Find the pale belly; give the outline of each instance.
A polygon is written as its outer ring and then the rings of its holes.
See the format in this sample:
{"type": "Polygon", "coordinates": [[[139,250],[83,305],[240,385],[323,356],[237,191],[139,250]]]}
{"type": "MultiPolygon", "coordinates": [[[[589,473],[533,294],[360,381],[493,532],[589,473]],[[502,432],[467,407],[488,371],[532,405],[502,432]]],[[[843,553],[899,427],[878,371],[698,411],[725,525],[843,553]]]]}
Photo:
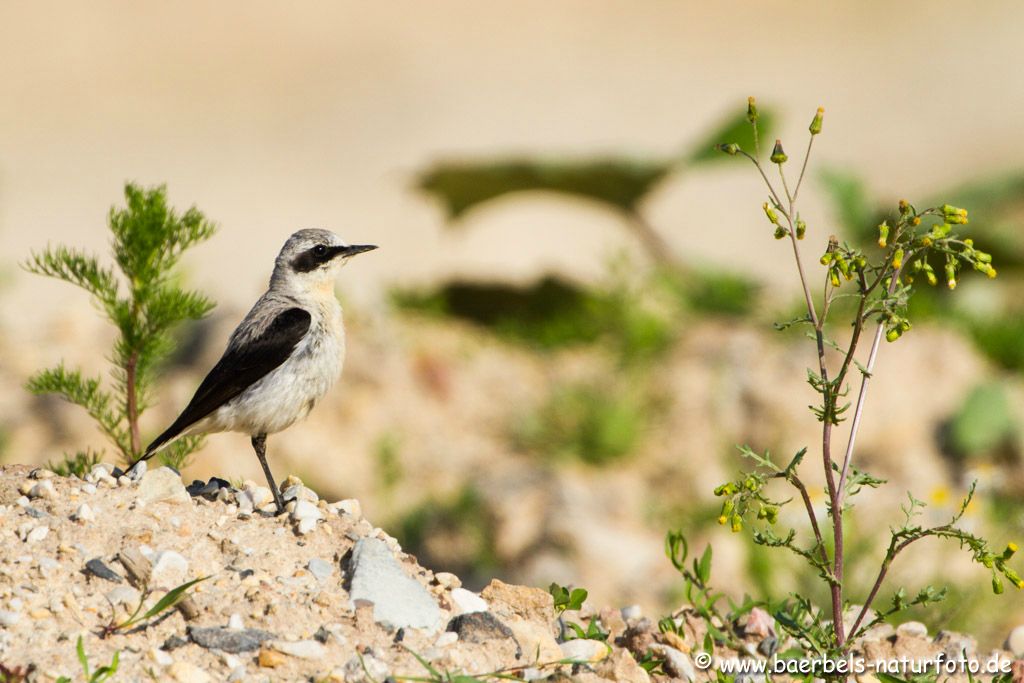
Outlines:
{"type": "Polygon", "coordinates": [[[306,417],[339,378],[344,360],[344,337],[318,336],[317,342],[300,345],[288,360],[234,399],[217,410],[188,431],[201,432],[235,431],[253,435],[280,432],[306,417]]]}

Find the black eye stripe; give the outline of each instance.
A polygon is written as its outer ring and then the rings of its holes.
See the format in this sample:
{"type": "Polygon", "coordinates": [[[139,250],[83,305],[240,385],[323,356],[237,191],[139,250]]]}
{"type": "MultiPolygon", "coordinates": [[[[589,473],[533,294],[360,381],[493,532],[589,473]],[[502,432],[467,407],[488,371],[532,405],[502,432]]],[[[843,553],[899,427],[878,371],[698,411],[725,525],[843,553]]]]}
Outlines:
{"type": "Polygon", "coordinates": [[[320,244],[312,248],[301,253],[291,261],[292,268],[296,271],[304,273],[314,270],[323,264],[331,260],[332,256],[331,251],[324,245],[320,244]]]}

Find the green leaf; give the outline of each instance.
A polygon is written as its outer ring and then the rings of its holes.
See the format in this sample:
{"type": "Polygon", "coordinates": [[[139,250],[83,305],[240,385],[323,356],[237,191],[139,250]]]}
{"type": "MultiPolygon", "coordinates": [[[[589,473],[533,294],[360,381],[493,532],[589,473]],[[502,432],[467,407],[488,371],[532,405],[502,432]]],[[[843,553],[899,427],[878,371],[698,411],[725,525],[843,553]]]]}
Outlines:
{"type": "Polygon", "coordinates": [[[147,620],[176,605],[179,601],[185,597],[185,592],[194,585],[209,578],[209,576],[198,578],[176,587],[167,592],[160,600],[143,615],[142,620],[147,620]]]}
{"type": "Polygon", "coordinates": [[[703,584],[707,584],[710,579],[712,560],[712,546],[709,544],[706,548],[695,568],[697,576],[703,584]]]}
{"type": "MultiPolygon", "coordinates": [[[[745,151],[753,156],[755,150],[754,143],[753,129],[746,117],[745,111],[736,115],[728,117],[722,120],[720,124],[703,137],[693,147],[692,151],[687,157],[687,161],[691,164],[699,164],[712,163],[728,160],[728,156],[715,149],[715,145],[725,143],[736,143],[745,151]]],[[[774,121],[774,117],[762,110],[759,114],[758,127],[760,143],[763,147],[770,144],[774,121]]]]}
{"type": "Polygon", "coordinates": [[[598,158],[575,161],[526,159],[510,160],[503,159],[475,162],[440,162],[427,169],[418,179],[418,188],[442,202],[450,220],[456,220],[478,205],[514,192],[545,191],[598,201],[620,211],[632,213],[643,199],[673,169],[671,161],[616,158],[598,158]]]}
{"type": "Polygon", "coordinates": [[[568,602],[567,610],[577,610],[581,609],[588,595],[588,590],[581,588],[572,589],[568,602]]]}
{"type": "Polygon", "coordinates": [[[83,670],[84,675],[88,679],[90,676],[90,670],[82,636],[79,636],[77,640],[76,649],[77,657],[83,670]]]}

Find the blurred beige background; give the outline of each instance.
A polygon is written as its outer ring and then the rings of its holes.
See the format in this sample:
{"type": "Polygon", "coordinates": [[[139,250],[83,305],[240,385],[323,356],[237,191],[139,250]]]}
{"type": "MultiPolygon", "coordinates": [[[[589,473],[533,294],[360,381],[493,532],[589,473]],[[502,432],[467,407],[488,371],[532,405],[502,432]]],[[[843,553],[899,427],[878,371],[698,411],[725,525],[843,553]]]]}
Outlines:
{"type": "MultiPolygon", "coordinates": [[[[275,472],[317,473],[333,493],[359,496],[377,524],[390,503],[374,487],[373,445],[399,429],[407,480],[393,497],[406,506],[473,476],[499,521],[516,581],[579,580],[600,600],[664,605],[676,580],[661,554],[662,523],[650,523],[652,489],[685,482],[677,497],[683,509],[720,482],[733,465],[712,460],[739,439],[766,434],[795,447],[814,442],[817,425],[789,408],[809,402],[802,371],[810,358],[766,347],[764,334],[704,325],[680,345],[661,381],[680,403],[636,459],[633,473],[568,467],[550,475],[542,462],[511,452],[506,435],[509,410],[540,403],[548,389],[594,359],[541,360],[464,329],[421,328],[381,316],[388,286],[436,281],[451,274],[524,280],[552,270],[583,278],[601,276],[610,253],[637,247],[607,212],[550,197],[496,202],[468,215],[460,231],[447,230],[440,208],[413,190],[415,173],[436,159],[526,153],[667,155],[687,148],[725,114],[741,110],[751,93],[780,114],[790,155],[797,157],[815,106],[826,107],[825,132],[815,144],[817,168],[835,164],[865,175],[879,197],[913,199],[969,177],[1020,167],[1024,154],[1024,72],[1019,51],[1024,5],[1010,2],[626,2],[518,0],[514,2],[186,2],[1,3],[0,16],[0,409],[11,429],[7,460],[42,462],[101,438],[78,409],[33,401],[19,388],[31,371],[65,359],[98,373],[110,331],[79,292],[16,268],[32,248],[58,241],[105,252],[105,216],[127,180],[167,184],[174,206],[198,205],[222,230],[185,260],[190,282],[219,301],[211,339],[193,368],[174,372],[143,427],[155,432],[187,399],[237,318],[264,289],[273,257],[288,234],[302,226],[332,228],[353,242],[374,242],[383,247],[346,268],[339,287],[356,312],[344,387],[303,425],[270,442],[275,472]],[[580,548],[571,562],[556,552],[569,538],[580,548]],[[436,374],[452,396],[427,386],[436,374]]],[[[966,383],[987,371],[974,350],[954,334],[926,332],[880,359],[879,374],[889,373],[869,403],[862,445],[884,471],[927,491],[945,490],[948,475],[933,443],[933,420],[949,415],[966,383]],[[915,362],[935,380],[896,406],[882,399],[908,391],[896,370],[915,362]],[[922,349],[947,353],[953,367],[936,374],[922,349]]],[[[711,260],[795,285],[789,254],[767,239],[759,180],[744,164],[722,165],[665,183],[644,208],[688,262],[711,260]]],[[[188,474],[262,478],[244,436],[213,437],[188,474]]],[[[744,546],[723,532],[714,540],[726,584],[739,587],[744,546]]],[[[803,213],[813,229],[832,230],[825,202],[805,189],[803,213]]],[[[909,561],[899,569],[916,581],[920,567],[909,561]]],[[[1000,622],[1021,619],[1019,600],[1000,622]]]]}
{"type": "MultiPolygon", "coordinates": [[[[385,249],[347,272],[342,288],[353,297],[373,298],[382,282],[418,281],[451,271],[524,277],[552,268],[583,275],[597,273],[610,250],[632,246],[612,218],[553,199],[500,203],[469,216],[466,232],[445,233],[438,208],[410,190],[415,171],[436,157],[514,152],[585,153],[605,151],[663,154],[677,150],[752,93],[784,115],[783,133],[801,141],[809,115],[821,103],[828,111],[817,159],[870,172],[872,187],[884,195],[909,197],[965,175],[1013,166],[1024,156],[1019,113],[1024,110],[1024,78],[1018,46],[1024,11],[1020,3],[902,2],[478,2],[178,2],[2,3],[0,17],[0,267],[13,280],[2,301],[5,322],[59,316],[67,287],[27,276],[14,268],[30,248],[58,240],[100,249],[105,239],[103,218],[127,179],[167,183],[175,205],[197,204],[223,227],[216,239],[196,251],[189,262],[195,282],[228,307],[246,306],[264,285],[270,261],[286,235],[300,227],[332,227],[353,241],[376,241],[385,249]]],[[[773,260],[737,247],[749,239],[761,189],[746,169],[733,167],[664,185],[648,209],[688,259],[712,255],[770,270],[773,260]]]]}

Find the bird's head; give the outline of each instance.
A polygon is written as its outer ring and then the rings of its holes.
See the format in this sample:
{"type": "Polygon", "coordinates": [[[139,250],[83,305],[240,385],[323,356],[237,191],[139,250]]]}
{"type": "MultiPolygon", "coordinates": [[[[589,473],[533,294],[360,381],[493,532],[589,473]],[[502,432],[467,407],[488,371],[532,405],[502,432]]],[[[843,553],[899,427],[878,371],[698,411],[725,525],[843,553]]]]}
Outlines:
{"type": "Polygon", "coordinates": [[[375,249],[377,245],[349,245],[333,232],[321,229],[303,229],[292,234],[282,248],[276,260],[271,285],[283,286],[301,292],[311,292],[316,293],[333,292],[333,283],[338,269],[354,255],[375,249]]]}

